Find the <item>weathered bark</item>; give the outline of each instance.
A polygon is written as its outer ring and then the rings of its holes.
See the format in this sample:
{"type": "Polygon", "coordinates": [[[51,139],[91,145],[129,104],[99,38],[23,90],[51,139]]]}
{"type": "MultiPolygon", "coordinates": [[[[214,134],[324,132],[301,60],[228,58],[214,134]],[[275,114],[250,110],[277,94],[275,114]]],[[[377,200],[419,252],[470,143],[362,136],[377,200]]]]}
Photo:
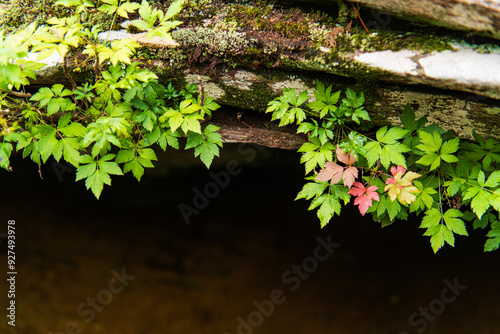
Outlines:
{"type": "MultiPolygon", "coordinates": [[[[400,114],[407,102],[411,104],[418,116],[427,116],[430,122],[439,125],[448,130],[453,130],[461,137],[471,139],[473,130],[485,137],[500,138],[500,109],[496,106],[497,102],[482,96],[461,93],[418,86],[397,85],[376,81],[364,83],[364,92],[367,97],[367,108],[375,125],[398,124],[400,114]]],[[[335,90],[344,90],[353,86],[353,82],[337,76],[312,72],[293,72],[281,70],[238,70],[228,73],[225,68],[213,67],[209,76],[203,68],[193,68],[176,76],[163,78],[165,80],[173,80],[179,88],[188,83],[198,83],[199,77],[203,80],[205,95],[214,97],[216,102],[224,106],[236,108],[233,114],[235,120],[237,110],[252,110],[264,112],[269,101],[280,95],[284,87],[294,88],[298,91],[307,90],[311,101],[314,97],[315,80],[320,80],[326,84],[331,84],[335,90]]],[[[246,142],[287,149],[299,147],[304,138],[269,130],[261,131],[257,129],[265,126],[252,124],[256,129],[242,125],[235,128],[231,121],[226,130],[224,121],[216,125],[222,126],[223,139],[227,142],[246,142]]],[[[169,66],[166,62],[155,61],[150,68],[161,76],[164,68],[169,66]]],[[[49,70],[50,73],[58,72],[49,70]]]]}
{"type": "Polygon", "coordinates": [[[305,139],[303,136],[279,131],[279,130],[262,129],[258,128],[246,128],[222,125],[222,127],[218,132],[221,136],[224,143],[251,143],[274,148],[278,148],[290,150],[296,150],[304,143],[305,139]]]}

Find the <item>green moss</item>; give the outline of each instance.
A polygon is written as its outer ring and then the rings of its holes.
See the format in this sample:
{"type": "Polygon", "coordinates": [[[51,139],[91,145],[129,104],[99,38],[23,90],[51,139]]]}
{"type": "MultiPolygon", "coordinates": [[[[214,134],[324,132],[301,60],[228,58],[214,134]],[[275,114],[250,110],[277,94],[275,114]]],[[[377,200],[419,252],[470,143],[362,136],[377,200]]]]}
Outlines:
{"type": "Polygon", "coordinates": [[[397,51],[405,49],[418,51],[424,53],[429,53],[435,51],[453,50],[451,45],[452,39],[448,37],[440,36],[436,34],[420,31],[413,32],[411,31],[404,32],[387,30],[379,30],[373,33],[369,34],[360,27],[355,27],[349,32],[339,33],[336,39],[335,53],[342,54],[353,52],[356,50],[363,52],[368,52],[390,50],[397,51]]]}
{"type": "MultiPolygon", "coordinates": [[[[13,0],[9,9],[0,17],[0,27],[8,32],[18,29],[22,29],[32,22],[36,22],[39,24],[45,24],[50,17],[66,17],[74,14],[74,10],[68,8],[60,5],[55,5],[56,0],[13,0]]],[[[103,30],[110,29],[111,21],[108,15],[100,12],[95,9],[90,9],[79,14],[83,26],[91,28],[99,24],[103,30]]],[[[115,28],[119,25],[117,24],[115,28]]]]}
{"type": "Polygon", "coordinates": [[[226,93],[222,99],[224,104],[244,109],[248,109],[257,110],[262,112],[266,110],[268,102],[279,96],[271,90],[267,82],[258,82],[250,85],[250,89],[241,89],[231,85],[220,85],[221,87],[226,93]]]}
{"type": "Polygon", "coordinates": [[[486,112],[491,115],[496,115],[500,114],[500,108],[498,107],[493,107],[489,108],[485,108],[486,112]]]}
{"type": "Polygon", "coordinates": [[[227,23],[236,22],[239,28],[243,30],[254,31],[265,31],[270,34],[274,33],[286,38],[293,39],[300,38],[307,39],[309,32],[309,24],[314,20],[313,15],[304,12],[296,8],[286,9],[282,9],[267,5],[259,5],[253,4],[249,5],[237,4],[233,4],[228,6],[227,14],[225,20],[227,23]]]}

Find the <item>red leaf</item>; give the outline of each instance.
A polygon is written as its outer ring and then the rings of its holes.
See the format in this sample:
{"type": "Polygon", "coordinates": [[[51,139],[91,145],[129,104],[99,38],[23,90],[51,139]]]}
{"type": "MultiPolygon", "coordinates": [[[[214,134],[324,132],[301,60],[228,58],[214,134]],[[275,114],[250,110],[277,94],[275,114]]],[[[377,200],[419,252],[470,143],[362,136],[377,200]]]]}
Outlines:
{"type": "Polygon", "coordinates": [[[364,194],[366,190],[366,189],[362,183],[358,182],[354,182],[353,186],[348,193],[354,196],[360,196],[364,194]]]}
{"type": "Polygon", "coordinates": [[[396,177],[397,173],[401,172],[401,177],[406,171],[406,169],[401,165],[400,164],[397,168],[394,166],[391,167],[391,172],[394,177],[395,175],[396,177]]]}
{"type": "Polygon", "coordinates": [[[338,160],[343,163],[349,166],[351,166],[356,160],[356,158],[351,154],[344,153],[342,149],[337,146],[336,152],[338,160]]]}
{"type": "Polygon", "coordinates": [[[372,206],[372,200],[379,201],[379,194],[375,191],[379,188],[375,186],[370,186],[367,188],[359,182],[355,182],[349,193],[350,194],[357,197],[354,201],[354,205],[358,205],[361,214],[364,216],[369,208],[372,206]]]}
{"type": "Polygon", "coordinates": [[[342,177],[344,181],[344,185],[348,187],[349,189],[353,185],[354,181],[358,176],[358,170],[356,167],[352,167],[353,166],[346,168],[346,169],[343,173],[343,177],[342,177]]]}
{"type": "Polygon", "coordinates": [[[341,166],[332,161],[328,162],[326,162],[323,169],[319,172],[316,178],[316,180],[321,181],[326,181],[330,180],[330,184],[335,184],[339,182],[342,178],[344,168],[341,166]]]}
{"type": "Polygon", "coordinates": [[[375,186],[371,186],[367,188],[366,195],[372,199],[378,201],[380,201],[378,192],[375,191],[379,188],[375,186]]]}

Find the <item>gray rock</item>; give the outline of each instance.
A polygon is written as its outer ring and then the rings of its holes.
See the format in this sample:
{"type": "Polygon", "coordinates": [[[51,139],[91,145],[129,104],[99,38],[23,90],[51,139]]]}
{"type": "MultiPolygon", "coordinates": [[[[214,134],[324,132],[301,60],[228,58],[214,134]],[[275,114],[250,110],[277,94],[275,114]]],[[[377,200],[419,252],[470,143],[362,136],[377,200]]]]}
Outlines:
{"type": "Polygon", "coordinates": [[[427,54],[422,54],[416,51],[403,50],[398,52],[390,51],[369,52],[356,55],[354,59],[362,64],[390,72],[396,76],[396,81],[404,80],[413,83],[417,83],[485,95],[491,98],[500,99],[500,54],[496,53],[484,54],[470,49],[462,49],[454,51],[446,51],[427,54]]]}
{"type": "MultiPolygon", "coordinates": [[[[418,21],[453,29],[469,31],[488,36],[500,39],[500,0],[350,0],[351,2],[358,3],[370,8],[387,12],[397,17],[410,20],[418,21]]],[[[384,23],[376,22],[378,23],[367,21],[368,26],[372,24],[379,26],[384,23]]],[[[332,0],[338,2],[343,0],[332,0]]],[[[311,0],[301,0],[306,2],[311,0]]]]}
{"type": "Polygon", "coordinates": [[[483,54],[475,52],[471,50],[460,50],[458,51],[446,51],[420,58],[418,62],[422,67],[425,75],[431,78],[442,80],[450,80],[460,84],[500,88],[500,54],[483,54]]]}
{"type": "Polygon", "coordinates": [[[107,31],[99,33],[98,36],[99,40],[102,42],[107,40],[110,41],[118,40],[127,38],[131,38],[131,34],[129,34],[126,30],[122,29],[122,30],[111,31],[107,31]]]}

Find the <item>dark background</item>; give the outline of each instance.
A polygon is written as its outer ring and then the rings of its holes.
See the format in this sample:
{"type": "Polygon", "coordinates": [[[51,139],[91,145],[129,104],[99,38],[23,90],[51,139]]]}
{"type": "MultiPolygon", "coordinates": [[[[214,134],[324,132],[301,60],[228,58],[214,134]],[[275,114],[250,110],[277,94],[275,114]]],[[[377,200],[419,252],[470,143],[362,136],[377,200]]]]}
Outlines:
{"type": "MultiPolygon", "coordinates": [[[[35,164],[15,156],[12,160],[13,172],[0,171],[2,195],[0,215],[1,233],[6,233],[8,219],[16,219],[16,296],[17,310],[16,327],[7,326],[6,316],[1,316],[0,333],[260,333],[481,333],[500,333],[500,252],[483,253],[485,231],[474,231],[468,226],[470,237],[457,237],[455,249],[447,245],[435,255],[417,220],[401,221],[383,229],[369,218],[363,218],[351,204],[322,230],[315,212],[306,211],[310,202],[293,200],[304,184],[304,171],[296,152],[226,144],[219,159],[215,160],[211,172],[221,172],[232,159],[241,166],[241,173],[231,177],[229,184],[186,224],[178,208],[181,203],[192,206],[195,188],[201,190],[212,180],[207,169],[188,152],[169,151],[160,154],[156,169],[148,170],[139,184],[131,175],[113,178],[113,186],[105,188],[99,201],[86,189],[83,181],[75,182],[75,170],[49,161],[42,169],[43,181],[35,164]],[[339,246],[329,259],[318,264],[318,268],[294,291],[282,278],[283,274],[314,254],[318,236],[326,240],[329,236],[339,246]],[[89,298],[96,298],[113,277],[112,270],[120,272],[123,268],[134,278],[87,322],[89,315],[78,313],[77,308],[89,298]],[[254,303],[267,300],[275,289],[282,291],[286,299],[256,326],[239,326],[238,317],[247,322],[259,320],[254,303]],[[451,303],[440,302],[442,292],[447,286],[446,281],[465,286],[451,303]],[[420,315],[431,304],[439,314],[420,315]]],[[[2,244],[0,258],[3,278],[7,270],[6,247],[2,244]]],[[[5,310],[7,303],[5,279],[2,279],[1,309],[5,310]]],[[[450,298],[454,295],[448,291],[445,296],[450,298]]]]}

